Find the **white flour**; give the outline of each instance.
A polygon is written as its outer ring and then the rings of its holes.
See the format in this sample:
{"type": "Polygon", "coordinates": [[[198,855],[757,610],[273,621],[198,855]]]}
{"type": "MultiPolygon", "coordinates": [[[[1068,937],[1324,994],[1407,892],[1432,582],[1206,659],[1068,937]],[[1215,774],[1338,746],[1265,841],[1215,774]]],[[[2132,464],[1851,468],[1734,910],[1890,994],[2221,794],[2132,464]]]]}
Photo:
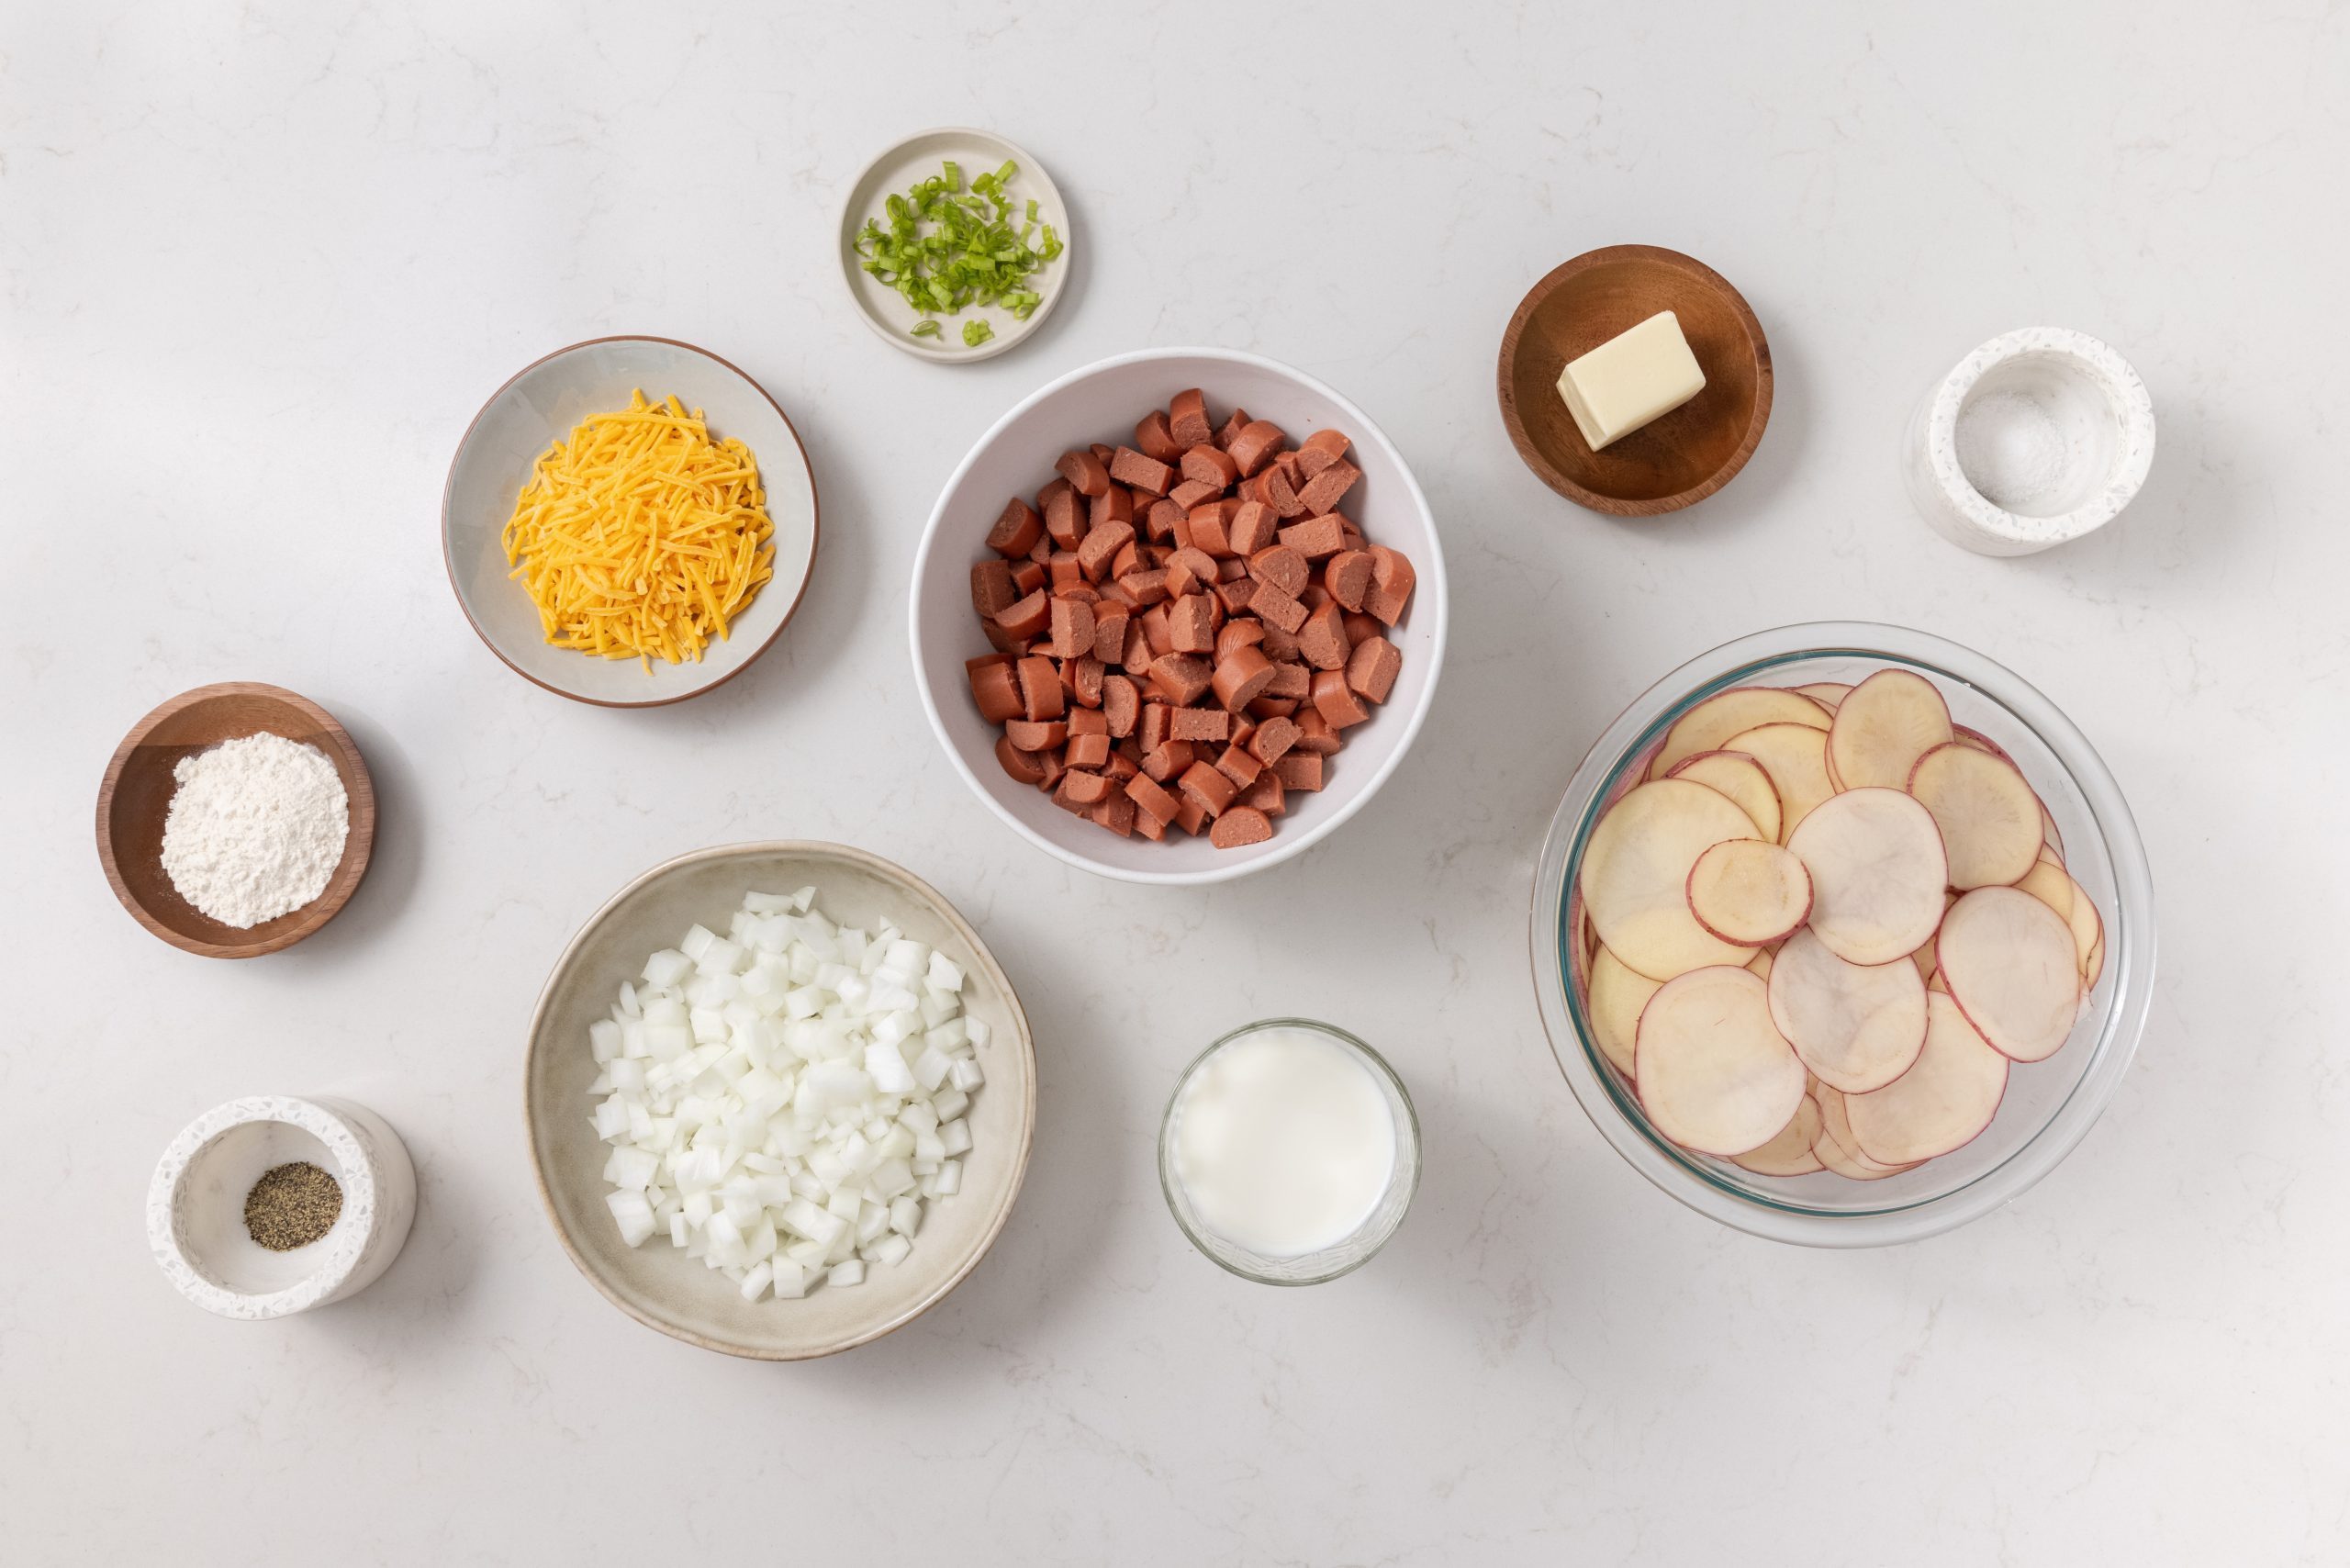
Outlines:
{"type": "Polygon", "coordinates": [[[2019,391],[1994,390],[1976,398],[1961,409],[1954,432],[1957,458],[1965,477],[1985,498],[2007,510],[2038,511],[2067,478],[2069,452],[2066,438],[2055,416],[2040,400],[2019,391]]]}
{"type": "Polygon", "coordinates": [[[319,896],[341,860],[349,827],[348,796],[331,761],[319,749],[269,733],[229,741],[179,762],[162,840],[162,865],[180,895],[204,914],[230,926],[246,929],[299,908],[319,896]]]}

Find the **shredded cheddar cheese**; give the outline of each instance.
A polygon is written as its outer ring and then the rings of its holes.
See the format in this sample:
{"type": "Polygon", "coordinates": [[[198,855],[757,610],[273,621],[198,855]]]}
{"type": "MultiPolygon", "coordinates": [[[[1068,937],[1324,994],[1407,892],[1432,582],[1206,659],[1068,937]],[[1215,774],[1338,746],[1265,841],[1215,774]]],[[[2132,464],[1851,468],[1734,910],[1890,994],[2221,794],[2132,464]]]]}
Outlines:
{"type": "Polygon", "coordinates": [[[688,412],[675,397],[652,405],[638,389],[626,410],[591,416],[539,458],[501,537],[513,578],[530,593],[549,644],[611,659],[636,657],[649,673],[652,659],[699,662],[711,639],[727,639],[730,623],[772,577],[773,531],[755,456],[740,440],[711,441],[699,409],[688,412]]]}

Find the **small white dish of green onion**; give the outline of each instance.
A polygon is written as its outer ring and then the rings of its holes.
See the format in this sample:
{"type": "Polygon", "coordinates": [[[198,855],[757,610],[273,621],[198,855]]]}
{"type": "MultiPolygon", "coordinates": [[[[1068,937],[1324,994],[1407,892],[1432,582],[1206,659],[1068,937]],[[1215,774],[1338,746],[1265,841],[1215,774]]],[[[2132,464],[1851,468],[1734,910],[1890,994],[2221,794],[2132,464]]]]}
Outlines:
{"type": "Polygon", "coordinates": [[[876,157],[852,185],[841,212],[839,247],[845,280],[865,319],[881,337],[918,357],[948,362],[974,362],[1006,351],[1043,322],[1058,298],[1069,267],[1069,218],[1059,192],[1035,157],[1002,137],[971,128],[942,128],[912,135],[876,157]]]}

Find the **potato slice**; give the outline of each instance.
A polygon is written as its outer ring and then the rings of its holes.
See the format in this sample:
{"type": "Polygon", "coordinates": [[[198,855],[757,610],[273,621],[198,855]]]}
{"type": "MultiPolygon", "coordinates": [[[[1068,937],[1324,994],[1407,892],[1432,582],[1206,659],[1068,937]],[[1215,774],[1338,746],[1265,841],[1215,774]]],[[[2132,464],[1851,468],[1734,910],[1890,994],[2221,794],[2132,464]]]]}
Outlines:
{"type": "Polygon", "coordinates": [[[1781,825],[1774,838],[1785,845],[1800,821],[1836,791],[1825,770],[1827,733],[1800,723],[1771,723],[1733,735],[1722,749],[1751,756],[1768,774],[1780,801],[1781,825]]]}
{"type": "Polygon", "coordinates": [[[1874,1160],[1861,1151],[1849,1122],[1846,1096],[1823,1083],[1813,1090],[1812,1096],[1821,1108],[1821,1132],[1814,1149],[1827,1169],[1850,1179],[1864,1181],[1881,1180],[1916,1168],[1914,1164],[1887,1165],[1874,1160]]]}
{"type": "Polygon", "coordinates": [[[1641,1014],[1637,1038],[1635,1085],[1641,1105],[1662,1134],[1687,1148],[1727,1158],[1750,1152],[1774,1138],[1797,1112],[1807,1081],[1803,1064],[1772,1024],[1764,983],[1744,969],[1713,966],[1682,974],[1661,988],[1641,1014]]]}
{"type": "Polygon", "coordinates": [[[2065,1044],[2077,1015],[2082,988],[2083,950],[2076,946],[2072,928],[2041,900],[2016,888],[1994,887],[1971,890],[1951,908],[1937,937],[1937,972],[1968,1021],[1992,1046],[2012,1060],[2031,1062],[2046,1058],[2065,1044]]]}
{"type": "Polygon", "coordinates": [[[1763,837],[1774,843],[1781,841],[1782,806],[1770,773],[1752,756],[1727,750],[1704,752],[1684,759],[1673,769],[1670,777],[1688,778],[1723,792],[1752,818],[1763,837]]]}
{"type": "Polygon", "coordinates": [[[1851,964],[1881,965],[1904,958],[1932,936],[1943,913],[1948,866],[1940,834],[1926,807],[1901,790],[1868,786],[1831,796],[1803,819],[1786,845],[1805,863],[1812,879],[1813,904],[1808,924],[1831,951],[1851,964]]]}
{"type": "Polygon", "coordinates": [[[1919,757],[1906,783],[1909,792],[1927,807],[1941,831],[1949,860],[1949,885],[1961,890],[2016,883],[2036,865],[2042,846],[2040,800],[2019,770],[2001,755],[1974,747],[1961,740],[1933,747],[1919,757]]]}
{"type": "Polygon", "coordinates": [[[1917,761],[1928,750],[1954,739],[1948,708],[1938,689],[1924,678],[1906,669],[1889,668],[1877,671],[1857,685],[1837,708],[1829,734],[1830,770],[1841,790],[1905,786],[1917,761]]]}
{"type": "Polygon", "coordinates": [[[1768,687],[1738,687],[1724,690],[1697,703],[1674,722],[1650,770],[1651,779],[1667,776],[1682,761],[1701,752],[1722,748],[1729,736],[1770,722],[1794,722],[1826,731],[1831,717],[1821,705],[1793,690],[1768,687]]]}
{"type": "Polygon", "coordinates": [[[2083,967],[2084,994],[2093,991],[2101,975],[2105,960],[2105,941],[2101,930],[2083,967]]]}
{"type": "Polygon", "coordinates": [[[2014,886],[2038,898],[2069,924],[2076,899],[2076,885],[2060,863],[2043,854],[2014,886]]]}
{"type": "Polygon", "coordinates": [[[2013,764],[2013,757],[1984,734],[1968,726],[1953,723],[1953,744],[1959,744],[1998,757],[2013,764]]]}
{"type": "Polygon", "coordinates": [[[1792,689],[1818,702],[1832,715],[1845,695],[1852,689],[1851,684],[1837,682],[1806,684],[1792,689]]]}
{"type": "Polygon", "coordinates": [[[1579,877],[1580,888],[1601,942],[1628,967],[1660,982],[1708,965],[1743,965],[1751,954],[1705,931],[1689,911],[1685,891],[1688,873],[1704,849],[1724,839],[1756,837],[1753,821],[1720,792],[1693,781],[1667,778],[1639,785],[1608,807],[1585,847],[1579,877]]]}
{"type": "Polygon", "coordinates": [[[1757,947],[1784,939],[1803,925],[1812,902],[1809,877],[1801,861],[1777,844],[1761,839],[1740,839],[1714,844],[1701,854],[1688,876],[1687,896],[1691,912],[1710,934],[1741,946],[1757,947]]]}
{"type": "Polygon", "coordinates": [[[1603,945],[1593,961],[1585,1007],[1598,1043],[1606,1058],[1628,1080],[1633,1076],[1635,1038],[1640,1012],[1662,983],[1637,973],[1603,945]]]}
{"type": "Polygon", "coordinates": [[[1908,1071],[1917,1059],[1928,1032],[1929,1009],[1924,980],[1912,963],[1903,960],[1871,967],[1848,963],[1834,953],[1810,930],[1788,937],[1777,954],[1766,988],[1774,1024],[1818,1081],[1842,1092],[1863,1093],[1882,1088],[1908,1071]]]}
{"type": "Polygon", "coordinates": [[[1992,1124],[2008,1083],[2009,1060],[1981,1037],[1950,997],[1932,994],[1925,1044],[1915,1064],[1899,1078],[1873,1092],[1847,1095],[1843,1106],[1849,1126],[1865,1159],[1888,1166],[1917,1162],[1950,1153],[1971,1141],[1992,1124]]]}
{"type": "Polygon", "coordinates": [[[1732,1162],[1758,1174],[1779,1176],[1803,1175],[1825,1169],[1812,1147],[1820,1135],[1820,1113],[1818,1103],[1807,1093],[1785,1126],[1761,1147],[1732,1158],[1732,1162]]]}

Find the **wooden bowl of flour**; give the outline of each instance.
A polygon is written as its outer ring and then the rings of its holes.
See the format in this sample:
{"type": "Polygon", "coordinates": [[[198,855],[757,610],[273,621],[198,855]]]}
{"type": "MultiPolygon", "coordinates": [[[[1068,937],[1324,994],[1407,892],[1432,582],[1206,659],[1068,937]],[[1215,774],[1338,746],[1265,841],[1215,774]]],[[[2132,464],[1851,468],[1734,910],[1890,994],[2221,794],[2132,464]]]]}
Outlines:
{"type": "Polygon", "coordinates": [[[340,723],[321,707],[293,692],[266,684],[234,682],[201,687],[172,698],[144,716],[123,739],[109,761],[99,790],[95,825],[99,856],[111,889],[129,913],[156,936],[188,952],[215,958],[246,958],[283,950],[319,930],[344,906],[359,884],[369,863],[376,815],[371,778],[356,745],[340,723]],[[229,925],[202,913],[182,896],[162,866],[162,834],[177,782],[174,770],[181,760],[229,740],[267,733],[315,747],[332,762],[348,798],[349,822],[342,854],[321,893],[300,908],[245,928],[229,925]]]}

